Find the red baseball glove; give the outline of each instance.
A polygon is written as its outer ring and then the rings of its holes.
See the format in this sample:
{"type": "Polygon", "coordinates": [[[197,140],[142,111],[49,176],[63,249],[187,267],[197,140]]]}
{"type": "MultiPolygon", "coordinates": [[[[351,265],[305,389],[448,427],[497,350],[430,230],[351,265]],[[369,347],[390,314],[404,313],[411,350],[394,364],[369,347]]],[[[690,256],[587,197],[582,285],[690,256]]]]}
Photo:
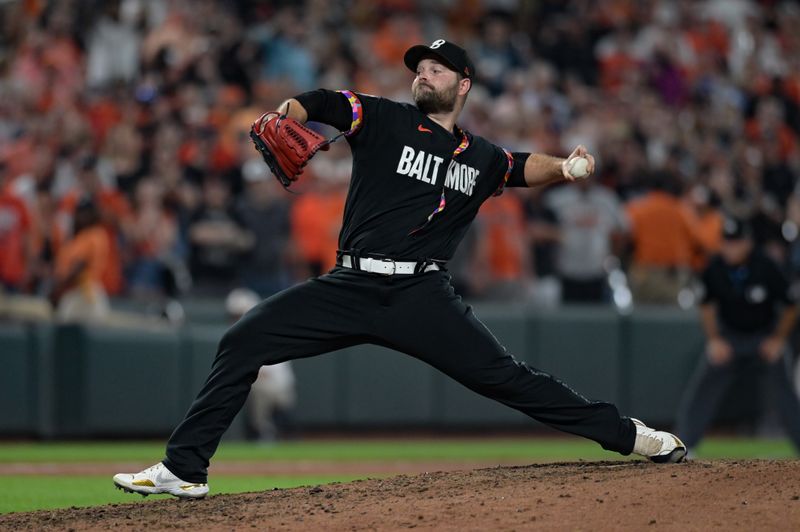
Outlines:
{"type": "Polygon", "coordinates": [[[291,184],[298,179],[308,161],[320,150],[328,150],[330,141],[299,122],[275,111],[271,111],[264,114],[254,122],[250,132],[250,137],[275,176],[282,185],[288,189],[291,184]]]}

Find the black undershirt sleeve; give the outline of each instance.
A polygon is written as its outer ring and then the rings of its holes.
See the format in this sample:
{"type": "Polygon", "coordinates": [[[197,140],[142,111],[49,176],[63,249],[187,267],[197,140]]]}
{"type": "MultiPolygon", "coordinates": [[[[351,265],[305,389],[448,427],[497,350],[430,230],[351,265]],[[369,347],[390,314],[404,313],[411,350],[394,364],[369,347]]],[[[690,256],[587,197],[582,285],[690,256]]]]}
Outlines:
{"type": "Polygon", "coordinates": [[[323,89],[317,89],[317,90],[306,92],[294,97],[305,109],[308,115],[308,120],[329,125],[340,131],[346,131],[350,129],[352,121],[352,110],[349,102],[345,96],[339,92],[323,89]]]}
{"type": "Polygon", "coordinates": [[[717,300],[716,294],[713,289],[712,280],[714,276],[714,271],[712,268],[715,263],[711,263],[706,268],[701,275],[701,281],[703,288],[701,302],[701,304],[708,304],[713,303],[717,300]]]}
{"type": "Polygon", "coordinates": [[[506,184],[507,187],[529,187],[525,180],[524,173],[525,164],[530,154],[525,152],[513,152],[512,154],[514,161],[514,166],[506,184]]]}
{"type": "Polygon", "coordinates": [[[785,305],[792,305],[796,303],[794,295],[790,289],[789,283],[786,277],[776,264],[772,260],[768,260],[767,265],[767,283],[772,285],[771,288],[774,291],[776,300],[785,305]]]}

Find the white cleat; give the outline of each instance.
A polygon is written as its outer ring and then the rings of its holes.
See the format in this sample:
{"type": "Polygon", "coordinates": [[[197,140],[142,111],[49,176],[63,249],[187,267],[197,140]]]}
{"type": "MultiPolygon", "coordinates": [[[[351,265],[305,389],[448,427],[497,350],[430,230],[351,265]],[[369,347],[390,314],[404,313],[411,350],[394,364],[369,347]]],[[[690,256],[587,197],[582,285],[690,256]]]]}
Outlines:
{"type": "Polygon", "coordinates": [[[200,484],[183,481],[167,469],[161,462],[138,473],[132,474],[122,473],[114,475],[113,481],[117,488],[130,493],[138,493],[144,496],[165,493],[181,498],[202,498],[206,496],[209,490],[207,483],[200,484]]]}
{"type": "Polygon", "coordinates": [[[676,436],[667,432],[655,430],[647,426],[641,421],[637,419],[631,418],[636,428],[636,435],[633,453],[643,456],[657,463],[676,463],[680,462],[685,458],[687,451],[685,444],[676,436]]]}

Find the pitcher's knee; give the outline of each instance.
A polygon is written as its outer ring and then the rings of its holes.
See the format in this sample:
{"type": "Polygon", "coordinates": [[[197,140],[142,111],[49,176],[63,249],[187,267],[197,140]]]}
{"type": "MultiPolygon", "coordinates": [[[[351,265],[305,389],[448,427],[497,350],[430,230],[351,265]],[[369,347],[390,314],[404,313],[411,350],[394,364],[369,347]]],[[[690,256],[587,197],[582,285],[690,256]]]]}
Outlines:
{"type": "Polygon", "coordinates": [[[263,347],[260,342],[258,346],[255,345],[255,340],[258,336],[254,335],[250,329],[239,322],[226,331],[220,340],[218,346],[217,357],[223,356],[234,359],[252,358],[255,351],[263,351],[263,347]]]}
{"type": "Polygon", "coordinates": [[[228,329],[223,335],[218,344],[218,353],[228,352],[233,353],[240,352],[248,341],[248,335],[246,331],[237,323],[228,329]]]}
{"type": "Polygon", "coordinates": [[[245,318],[240,320],[226,331],[220,340],[218,345],[217,358],[223,357],[245,364],[269,365],[279,361],[275,357],[280,355],[281,349],[280,342],[272,335],[254,322],[245,318]]]}

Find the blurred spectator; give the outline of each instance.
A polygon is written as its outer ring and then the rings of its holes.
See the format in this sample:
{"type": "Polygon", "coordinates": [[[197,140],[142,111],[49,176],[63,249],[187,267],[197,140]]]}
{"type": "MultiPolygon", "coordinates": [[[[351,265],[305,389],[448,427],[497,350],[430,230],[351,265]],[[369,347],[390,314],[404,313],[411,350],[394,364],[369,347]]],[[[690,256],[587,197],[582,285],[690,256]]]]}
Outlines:
{"type": "Polygon", "coordinates": [[[788,242],[789,248],[787,254],[787,270],[792,281],[800,280],[800,184],[787,199],[787,218],[782,227],[782,233],[788,242]]]}
{"type": "Polygon", "coordinates": [[[745,222],[728,217],[723,224],[723,240],[719,255],[713,259],[703,274],[703,302],[701,308],[702,325],[707,339],[705,354],[686,392],[679,411],[677,433],[691,449],[697,445],[737,374],[759,374],[763,380],[763,390],[775,404],[796,450],[800,453],[800,403],[790,378],[788,366],[790,356],[787,341],[797,318],[797,304],[787,281],[776,264],[766,256],[754,250],[750,226],[745,222]]]}
{"type": "Polygon", "coordinates": [[[554,214],[560,228],[557,251],[556,272],[561,282],[562,298],[565,303],[599,303],[608,300],[606,275],[607,259],[612,256],[618,256],[622,248],[622,241],[629,229],[629,223],[621,204],[613,192],[590,180],[583,180],[572,186],[565,186],[554,189],[545,196],[545,203],[554,214]]]}
{"type": "MultiPolygon", "coordinates": [[[[275,442],[279,435],[279,430],[286,431],[291,425],[290,412],[296,402],[295,377],[291,363],[287,361],[269,366],[262,366],[259,370],[257,378],[253,383],[245,405],[246,419],[246,432],[249,439],[265,443],[275,442]]],[[[247,289],[238,288],[231,291],[226,298],[225,307],[231,321],[235,322],[261,301],[257,293],[247,289]]]]}
{"type": "Polygon", "coordinates": [[[248,255],[242,260],[239,272],[240,283],[263,297],[267,297],[290,286],[291,281],[289,239],[291,235],[291,227],[289,215],[290,205],[278,182],[266,171],[264,163],[259,159],[251,159],[244,164],[245,193],[236,204],[236,212],[245,229],[254,236],[254,244],[248,255]]]}
{"type": "Polygon", "coordinates": [[[598,42],[595,51],[600,68],[600,87],[612,94],[618,93],[630,83],[637,80],[631,78],[641,77],[642,72],[638,60],[631,52],[633,48],[631,41],[633,37],[629,29],[623,27],[618,31],[607,34],[602,40],[598,42]]]}
{"type": "Polygon", "coordinates": [[[190,257],[191,271],[194,285],[194,293],[209,296],[224,296],[236,282],[237,267],[242,256],[252,248],[254,241],[253,234],[246,229],[234,208],[228,184],[216,177],[210,177],[203,183],[203,200],[197,211],[192,215],[189,227],[190,257]]]}
{"type": "Polygon", "coordinates": [[[297,246],[298,255],[308,267],[308,274],[315,276],[327,272],[335,266],[338,237],[344,213],[344,206],[350,174],[351,160],[349,150],[344,143],[336,143],[331,146],[329,157],[313,159],[306,174],[310,188],[301,195],[292,205],[290,215],[292,240],[297,246]]]}
{"type": "Polygon", "coordinates": [[[524,208],[517,192],[509,189],[501,195],[482,205],[477,218],[478,240],[477,252],[478,263],[473,275],[480,279],[476,284],[480,288],[479,295],[488,298],[502,300],[526,300],[532,285],[532,274],[527,245],[524,208]]]}
{"type": "Polygon", "coordinates": [[[133,81],[137,73],[139,60],[139,50],[141,38],[137,29],[139,13],[123,10],[123,0],[115,0],[103,3],[102,12],[90,32],[88,42],[87,69],[86,75],[88,86],[93,87],[102,86],[117,80],[127,82],[133,81]]]}
{"type": "Polygon", "coordinates": [[[50,182],[41,182],[37,188],[35,200],[31,209],[32,217],[31,244],[31,260],[28,270],[30,274],[28,285],[29,290],[33,295],[44,296],[50,294],[53,288],[55,259],[61,244],[56,206],[56,202],[50,190],[50,182]]]}
{"type": "Polygon", "coordinates": [[[24,201],[28,208],[31,208],[35,202],[38,189],[43,186],[51,187],[52,183],[54,168],[54,158],[51,147],[38,147],[28,164],[27,171],[18,175],[8,183],[8,192],[24,201]]]}
{"type": "Polygon", "coordinates": [[[31,218],[28,210],[23,201],[11,194],[5,178],[6,172],[4,165],[0,165],[0,286],[6,290],[14,292],[22,291],[28,279],[32,252],[30,239],[31,225],[31,218]]]}
{"type": "MultiPolygon", "coordinates": [[[[482,33],[474,52],[473,57],[478,78],[489,90],[492,96],[499,96],[504,90],[506,76],[515,68],[520,67],[522,63],[520,54],[515,47],[511,37],[515,36],[508,14],[495,13],[482,20],[482,33]]],[[[403,57],[401,53],[397,60],[403,57]]]]}
{"type": "Polygon", "coordinates": [[[762,151],[764,156],[759,183],[761,191],[759,205],[754,216],[753,222],[756,227],[755,234],[759,245],[775,260],[780,264],[786,263],[788,246],[783,231],[783,226],[787,216],[787,202],[796,183],[795,175],[786,162],[780,158],[779,147],[775,142],[765,143],[762,151]]]}
{"type": "Polygon", "coordinates": [[[719,251],[721,239],[723,219],[722,214],[716,205],[715,199],[707,187],[698,184],[692,187],[685,196],[682,206],[686,217],[695,237],[694,244],[691,251],[690,265],[693,271],[700,272],[704,269],[710,257],[719,251]]]}
{"type": "Polygon", "coordinates": [[[384,68],[402,63],[403,56],[408,48],[424,40],[420,32],[418,20],[409,13],[397,13],[385,19],[379,26],[375,32],[371,43],[372,49],[384,68]]]}
{"type": "Polygon", "coordinates": [[[593,49],[594,45],[592,32],[588,31],[580,17],[558,15],[547,22],[541,24],[539,35],[540,44],[537,48],[540,54],[568,76],[575,76],[584,83],[594,85],[596,81],[598,68],[593,49]]]}
{"type": "Polygon", "coordinates": [[[134,198],[137,183],[145,174],[143,155],[144,141],[140,132],[133,123],[128,122],[112,123],[117,120],[113,115],[119,112],[114,102],[109,102],[108,117],[100,119],[109,121],[107,126],[97,126],[107,131],[100,154],[98,169],[106,182],[115,183],[119,190],[129,198],[134,198]]]}
{"type": "Polygon", "coordinates": [[[56,317],[61,321],[100,321],[109,314],[110,306],[107,293],[103,285],[103,277],[111,251],[111,247],[108,233],[101,222],[99,209],[91,198],[86,197],[79,200],[75,207],[72,237],[66,240],[56,256],[55,279],[51,300],[56,308],[56,317]]]}
{"type": "Polygon", "coordinates": [[[128,252],[127,242],[132,226],[132,214],[129,202],[121,193],[114,188],[103,184],[97,170],[97,159],[91,155],[84,155],[78,160],[75,184],[62,198],[59,205],[59,225],[62,231],[71,225],[79,201],[83,198],[90,198],[94,205],[98,210],[102,226],[107,233],[109,244],[108,256],[103,262],[104,266],[101,278],[105,290],[110,296],[122,293],[125,287],[125,281],[123,275],[123,264],[127,257],[122,254],[128,252]]]}
{"type": "Polygon", "coordinates": [[[797,135],[786,122],[785,112],[780,102],[774,98],[764,98],[757,103],[754,117],[746,123],[745,132],[749,141],[756,145],[765,146],[769,145],[777,147],[777,155],[772,162],[772,165],[785,161],[797,151],[797,135]]]}
{"type": "Polygon", "coordinates": [[[283,9],[275,15],[272,23],[262,41],[264,61],[264,76],[268,79],[279,81],[283,80],[289,81],[294,89],[300,91],[310,90],[314,88],[315,82],[316,64],[313,56],[307,45],[307,33],[308,29],[301,19],[301,15],[296,7],[283,9]]]}
{"type": "Polygon", "coordinates": [[[652,175],[651,190],[641,197],[633,200],[627,206],[627,213],[630,220],[634,251],[630,269],[630,286],[636,303],[676,304],[679,290],[688,282],[691,253],[693,242],[692,232],[679,200],[676,195],[678,185],[673,175],[665,171],[652,175]]]}
{"type": "Polygon", "coordinates": [[[179,254],[180,247],[177,220],[165,207],[164,189],[158,180],[146,177],[137,184],[133,218],[131,226],[130,237],[134,254],[127,275],[128,284],[131,295],[149,299],[159,299],[166,295],[175,296],[174,282],[169,278],[174,275],[170,268],[179,254]]]}
{"type": "Polygon", "coordinates": [[[143,40],[140,51],[142,66],[145,71],[159,72],[163,77],[166,84],[177,82],[193,64],[204,50],[208,51],[208,44],[202,30],[206,24],[211,23],[214,19],[203,20],[203,17],[213,17],[213,4],[206,3],[194,4],[179,0],[169,5],[164,16],[160,16],[143,40]]]}
{"type": "Polygon", "coordinates": [[[530,190],[527,200],[524,205],[527,224],[530,254],[532,258],[532,266],[536,279],[533,296],[534,302],[546,306],[555,306],[561,301],[561,286],[558,279],[556,265],[560,232],[556,215],[546,204],[544,197],[545,188],[538,187],[530,190]]]}

